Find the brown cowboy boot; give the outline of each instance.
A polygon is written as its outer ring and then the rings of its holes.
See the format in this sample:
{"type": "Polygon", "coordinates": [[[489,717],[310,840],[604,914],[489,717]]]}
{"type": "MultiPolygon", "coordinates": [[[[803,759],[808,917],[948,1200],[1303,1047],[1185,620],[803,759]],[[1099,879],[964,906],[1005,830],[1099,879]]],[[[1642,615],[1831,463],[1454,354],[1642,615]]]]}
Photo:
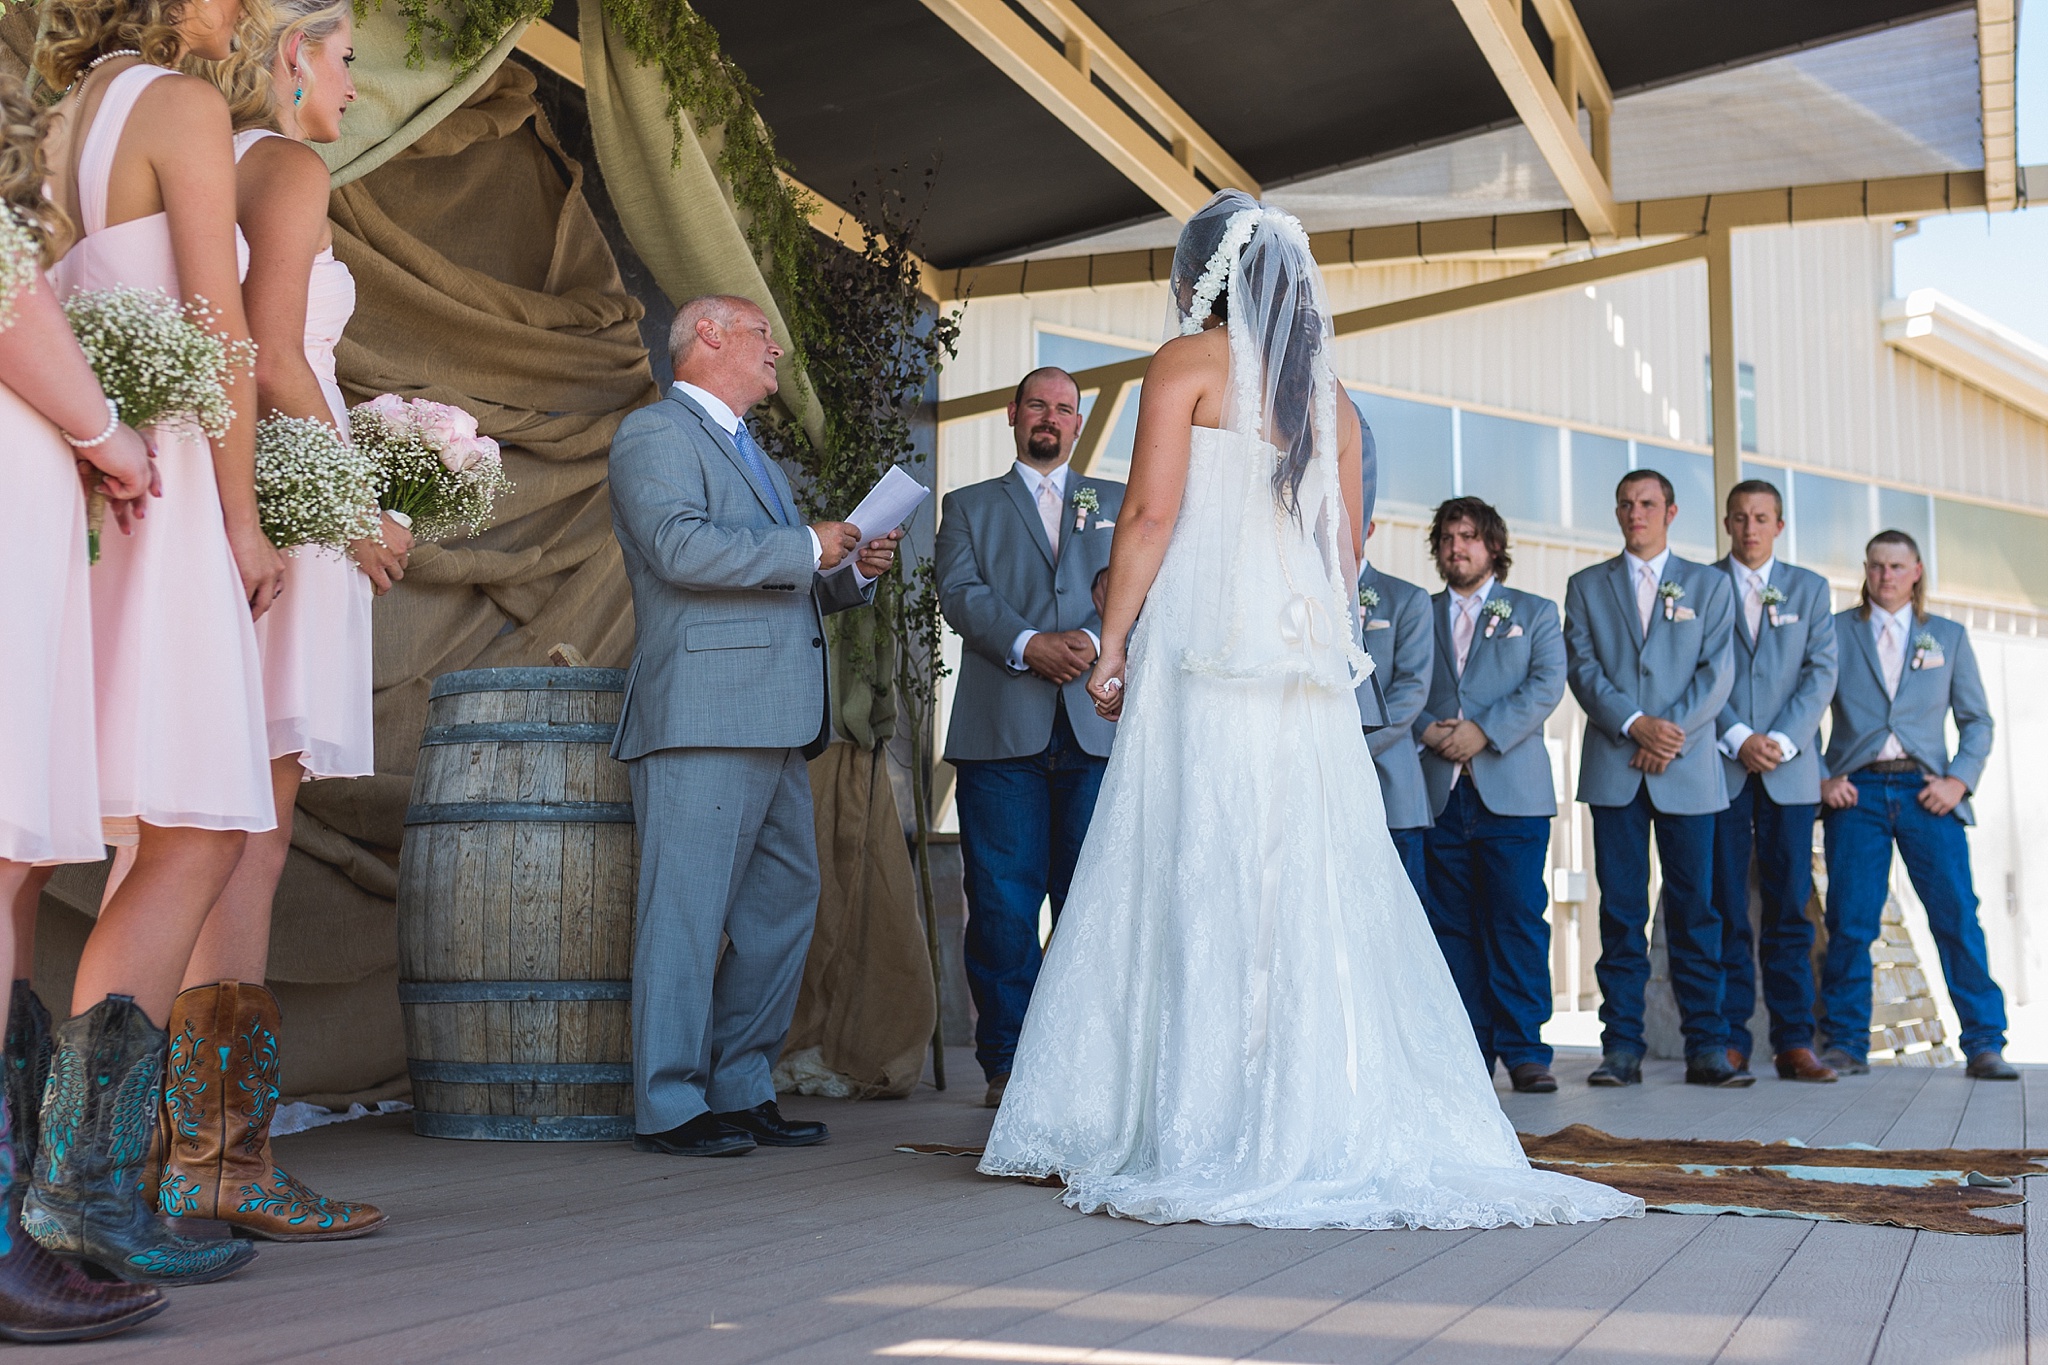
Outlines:
{"type": "Polygon", "coordinates": [[[164,1087],[168,1149],[158,1189],[158,1206],[165,1216],[224,1220],[242,1235],[280,1241],[340,1240],[365,1235],[383,1222],[386,1215],[372,1205],[330,1199],[312,1192],[273,1162],[269,1134],[278,1096],[280,1014],[273,994],[261,985],[226,981],[182,991],[172,1010],[170,1057],[164,1087]]]}

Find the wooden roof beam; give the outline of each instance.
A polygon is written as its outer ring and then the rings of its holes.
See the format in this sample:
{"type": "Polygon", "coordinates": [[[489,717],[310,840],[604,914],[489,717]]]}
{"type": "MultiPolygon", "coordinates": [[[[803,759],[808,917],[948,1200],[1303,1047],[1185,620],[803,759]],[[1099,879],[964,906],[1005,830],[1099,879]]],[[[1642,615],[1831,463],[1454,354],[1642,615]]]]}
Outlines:
{"type": "Polygon", "coordinates": [[[1985,170],[1985,208],[1990,211],[2009,211],[2018,207],[2019,195],[2016,128],[2015,80],[2018,8],[2014,0],[1977,0],[1977,32],[1979,48],[1982,142],[1985,170]]]}
{"type": "Polygon", "coordinates": [[[1612,108],[1612,93],[1568,0],[1532,0],[1553,44],[1555,75],[1547,71],[1522,23],[1521,0],[1452,0],[1570,203],[1595,240],[1604,243],[1621,235],[1623,219],[1613,196],[1607,162],[1608,126],[1612,108]],[[1580,136],[1577,110],[1583,102],[1591,114],[1593,137],[1591,146],[1580,136]]]}
{"type": "Polygon", "coordinates": [[[1172,216],[1184,222],[1213,194],[1212,188],[1237,188],[1256,195],[1260,187],[1152,79],[1070,0],[1019,0],[1060,42],[1055,47],[1002,0],[922,0],[931,11],[1172,216]]]}

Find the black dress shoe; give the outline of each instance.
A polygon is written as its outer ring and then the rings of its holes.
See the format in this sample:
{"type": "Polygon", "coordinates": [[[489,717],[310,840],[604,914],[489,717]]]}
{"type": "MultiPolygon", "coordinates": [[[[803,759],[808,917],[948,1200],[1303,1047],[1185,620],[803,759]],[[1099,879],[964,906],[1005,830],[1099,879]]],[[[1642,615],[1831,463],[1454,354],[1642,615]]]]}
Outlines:
{"type": "Polygon", "coordinates": [[[1587,1083],[1592,1086],[1617,1087],[1641,1083],[1641,1056],[1637,1053],[1616,1050],[1607,1052],[1603,1057],[1602,1063],[1587,1076],[1587,1083]]]}
{"type": "Polygon", "coordinates": [[[1975,1054],[1969,1058],[1965,1074],[1976,1079],[2014,1081],[2020,1079],[2020,1074],[2014,1066],[2005,1061],[2000,1050],[1992,1049],[1975,1054]]]}
{"type": "Polygon", "coordinates": [[[1512,1087],[1516,1092],[1546,1094],[1555,1092],[1558,1087],[1554,1075],[1540,1063],[1524,1063],[1511,1068],[1509,1074],[1512,1087]]]}
{"type": "Polygon", "coordinates": [[[748,1110],[717,1114],[716,1118],[722,1124],[748,1135],[759,1145],[778,1147],[797,1147],[815,1145],[828,1140],[829,1132],[824,1123],[786,1120],[780,1113],[777,1103],[771,1100],[748,1110]]]}
{"type": "Polygon", "coordinates": [[[1830,1045],[1821,1055],[1819,1061],[1839,1075],[1864,1075],[1869,1073],[1869,1067],[1866,1060],[1852,1056],[1844,1049],[1839,1046],[1830,1045]]]}
{"type": "Polygon", "coordinates": [[[1685,1079],[1685,1083],[1722,1088],[1740,1088],[1753,1085],[1756,1077],[1746,1069],[1738,1070],[1730,1065],[1730,1059],[1725,1048],[1688,1058],[1685,1079]]]}
{"type": "Polygon", "coordinates": [[[636,1151],[705,1157],[728,1157],[742,1155],[753,1150],[757,1144],[753,1135],[722,1122],[720,1116],[704,1113],[677,1127],[660,1133],[634,1135],[633,1146],[636,1151]]]}

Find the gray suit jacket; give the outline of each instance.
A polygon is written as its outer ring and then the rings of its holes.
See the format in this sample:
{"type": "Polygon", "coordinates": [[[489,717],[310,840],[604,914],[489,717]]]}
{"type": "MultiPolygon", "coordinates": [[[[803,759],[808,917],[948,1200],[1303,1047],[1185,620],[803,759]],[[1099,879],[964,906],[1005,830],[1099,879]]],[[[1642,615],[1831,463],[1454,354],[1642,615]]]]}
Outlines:
{"type": "MultiPolygon", "coordinates": [[[[1868,620],[1853,607],[1834,617],[1841,653],[1841,671],[1832,706],[1833,725],[1824,761],[1828,776],[1844,776],[1875,760],[1887,734],[1896,734],[1908,755],[1937,775],[1954,776],[1975,791],[1992,748],[1993,723],[1978,667],[1965,627],[1943,616],[1926,616],[1907,643],[1906,666],[1902,668],[1896,696],[1886,697],[1876,643],[1868,620]],[[1955,756],[1948,755],[1944,720],[1952,709],[1959,735],[1955,756]],[[1919,637],[1930,636],[1938,648],[1922,654],[1922,667],[1912,667],[1919,637]]],[[[1968,799],[1955,809],[1965,825],[1975,822],[1968,799]]]]}
{"type": "MultiPolygon", "coordinates": [[[[1767,585],[1786,594],[1774,625],[1768,605],[1760,619],[1760,639],[1750,638],[1739,591],[1735,598],[1733,687],[1715,726],[1717,744],[1734,724],[1743,724],[1759,734],[1782,733],[1799,749],[1796,757],[1763,776],[1764,792],[1779,805],[1811,805],[1820,801],[1819,723],[1834,693],[1838,668],[1837,643],[1828,585],[1818,574],[1775,560],[1767,585]]],[[[1741,791],[1749,770],[1723,755],[1724,777],[1730,794],[1741,791]]],[[[1732,592],[1736,581],[1730,558],[1725,558],[1714,566],[1729,577],[1732,592]]]]}
{"type": "Polygon", "coordinates": [[[1410,724],[1423,705],[1429,683],[1435,648],[1429,622],[1429,599],[1420,587],[1382,573],[1368,563],[1360,572],[1359,590],[1374,589],[1380,601],[1364,615],[1363,640],[1382,688],[1375,700],[1370,679],[1358,689],[1362,723],[1372,721],[1376,705],[1383,706],[1384,719],[1366,737],[1374,761],[1390,830],[1424,828],[1434,822],[1410,724]]]}
{"type": "Polygon", "coordinates": [[[942,613],[964,643],[944,757],[949,761],[999,760],[1040,754],[1051,741],[1057,696],[1064,691],[1068,717],[1080,746],[1091,755],[1107,757],[1116,726],[1098,716],[1086,690],[1087,672],[1061,688],[1031,672],[1011,670],[1008,656],[1019,632],[1086,629],[1100,635],[1101,621],[1091,598],[1095,576],[1108,565],[1113,528],[1125,491],[1123,483],[1069,474],[1060,548],[1055,555],[1032,497],[1014,466],[1002,476],[957,490],[945,497],[934,551],[942,613]],[[1082,516],[1073,503],[1082,488],[1094,490],[1099,508],[1082,516]]]}
{"type": "Polygon", "coordinates": [[[821,616],[866,603],[874,593],[858,589],[851,568],[829,575],[817,573],[811,534],[799,520],[787,477],[770,461],[768,469],[788,518],[777,518],[768,495],[749,474],[730,437],[678,390],[666,399],[628,414],[614,438],[609,461],[611,512],[633,596],[637,634],[612,756],[627,761],[666,748],[802,748],[811,756],[830,740],[828,663],[821,616]]]}
{"type": "MultiPolygon", "coordinates": [[[[1456,717],[1461,711],[1487,734],[1488,744],[1470,760],[1471,780],[1487,810],[1501,816],[1550,817],[1556,815],[1556,797],[1543,726],[1563,697],[1566,684],[1566,655],[1554,602],[1495,582],[1486,603],[1507,602],[1509,611],[1487,638],[1485,608],[1477,624],[1462,678],[1454,673],[1456,655],[1449,619],[1450,596],[1446,589],[1430,599],[1436,658],[1427,700],[1412,725],[1415,737],[1437,720],[1456,717]]],[[[1455,766],[1427,749],[1419,756],[1428,786],[1432,816],[1440,815],[1448,802],[1455,766]]]]}
{"type": "Polygon", "coordinates": [[[1675,583],[1684,591],[1667,621],[1661,595],[1643,632],[1624,555],[1573,574],[1568,583],[1564,629],[1570,689],[1588,716],[1582,747],[1578,799],[1596,807],[1630,804],[1646,780],[1654,809],[1671,815],[1714,814],[1728,805],[1722,762],[1715,748],[1715,722],[1730,691],[1733,673],[1734,598],[1726,572],[1671,555],[1659,585],[1675,583]],[[1662,774],[1650,776],[1628,765],[1638,747],[1621,729],[1636,711],[1678,724],[1687,734],[1681,751],[1662,774]]]}

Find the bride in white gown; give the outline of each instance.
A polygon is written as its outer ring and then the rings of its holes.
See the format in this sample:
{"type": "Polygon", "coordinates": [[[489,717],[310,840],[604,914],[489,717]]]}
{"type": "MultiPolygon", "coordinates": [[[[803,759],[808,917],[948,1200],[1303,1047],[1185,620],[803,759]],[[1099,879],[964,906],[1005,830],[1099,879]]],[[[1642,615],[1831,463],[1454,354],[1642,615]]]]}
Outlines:
{"type": "Polygon", "coordinates": [[[1372,667],[1356,636],[1355,589],[1362,498],[1358,420],[1330,373],[1328,308],[1303,230],[1291,216],[1226,190],[1187,223],[1173,266],[1174,331],[1145,378],[1134,462],[1115,540],[1092,694],[1120,728],[1069,897],[1034,991],[1009,1084],[979,1169],[997,1175],[1061,1176],[1071,1206],[1162,1223],[1189,1220],[1280,1227],[1492,1227],[1640,1215],[1642,1201],[1598,1184],[1530,1168],[1498,1103],[1446,965],[1390,840],[1353,693],[1372,667]]]}

